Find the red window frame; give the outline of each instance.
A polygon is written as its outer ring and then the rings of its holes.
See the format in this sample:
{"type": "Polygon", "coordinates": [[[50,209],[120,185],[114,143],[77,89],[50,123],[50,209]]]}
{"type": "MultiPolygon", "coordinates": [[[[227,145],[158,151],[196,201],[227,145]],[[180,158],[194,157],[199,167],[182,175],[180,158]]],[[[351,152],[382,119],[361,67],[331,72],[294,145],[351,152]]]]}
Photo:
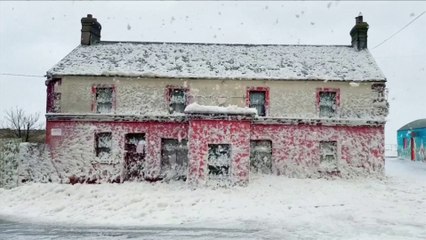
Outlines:
{"type": "Polygon", "coordinates": [[[319,115],[320,107],[320,93],[326,92],[335,93],[336,95],[336,105],[337,107],[336,112],[336,116],[339,112],[340,108],[340,89],[338,88],[317,88],[316,91],[316,109],[319,115]]]}
{"type": "Polygon", "coordinates": [[[170,104],[172,92],[175,90],[182,90],[185,92],[186,100],[185,105],[188,106],[192,101],[192,97],[190,94],[190,89],[187,87],[171,85],[167,85],[164,93],[164,97],[168,107],[170,104]]]}
{"type": "Polygon", "coordinates": [[[95,113],[97,113],[97,105],[96,98],[97,88],[112,88],[112,106],[111,113],[115,111],[116,109],[116,89],[114,84],[97,84],[92,86],[92,98],[91,111],[95,113]]]}
{"type": "Polygon", "coordinates": [[[265,92],[265,116],[262,117],[264,117],[269,116],[270,110],[270,91],[269,87],[247,87],[246,92],[246,107],[249,107],[250,105],[250,92],[265,92]]]}

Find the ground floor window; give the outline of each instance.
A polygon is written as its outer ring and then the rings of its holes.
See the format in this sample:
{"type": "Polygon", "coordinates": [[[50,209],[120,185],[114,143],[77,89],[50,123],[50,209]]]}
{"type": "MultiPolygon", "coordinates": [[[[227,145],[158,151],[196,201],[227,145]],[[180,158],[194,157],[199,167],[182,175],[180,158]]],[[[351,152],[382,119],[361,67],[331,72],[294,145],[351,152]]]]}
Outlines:
{"type": "Polygon", "coordinates": [[[320,144],[320,163],[321,165],[330,169],[337,169],[338,156],[337,155],[337,142],[335,141],[321,141],[320,144]]]}
{"type": "Polygon", "coordinates": [[[125,135],[125,147],[124,145],[125,154],[124,159],[125,157],[125,180],[135,180],[143,178],[143,173],[145,162],[146,151],[146,147],[145,134],[143,133],[129,133],[125,135]]]}
{"type": "Polygon", "coordinates": [[[231,144],[208,144],[208,174],[209,180],[229,180],[230,173],[231,159],[231,144]]]}
{"type": "Polygon", "coordinates": [[[272,171],[272,142],[269,140],[253,140],[251,141],[250,142],[250,162],[251,172],[257,173],[270,174],[272,171]]]}
{"type": "Polygon", "coordinates": [[[109,158],[111,154],[112,142],[112,133],[110,132],[102,132],[100,133],[96,133],[95,136],[95,147],[96,157],[100,158],[101,159],[107,159],[109,158]]]}
{"type": "Polygon", "coordinates": [[[186,180],[187,175],[188,163],[188,155],[187,140],[169,139],[162,139],[161,144],[161,172],[160,174],[163,179],[168,180],[186,180]]]}

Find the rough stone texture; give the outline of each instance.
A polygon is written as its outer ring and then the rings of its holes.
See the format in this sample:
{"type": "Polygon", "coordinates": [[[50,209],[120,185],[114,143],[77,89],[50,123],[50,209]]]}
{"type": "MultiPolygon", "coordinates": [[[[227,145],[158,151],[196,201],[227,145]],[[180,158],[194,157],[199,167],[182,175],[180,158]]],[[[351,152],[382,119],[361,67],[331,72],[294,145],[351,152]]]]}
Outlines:
{"type": "Polygon", "coordinates": [[[21,143],[20,146],[18,161],[19,160],[18,168],[17,172],[18,176],[17,180],[18,184],[22,184],[28,182],[46,183],[53,182],[61,182],[58,176],[58,172],[50,157],[48,149],[46,144],[34,143],[21,143]]]}
{"type": "Polygon", "coordinates": [[[147,149],[147,156],[145,160],[145,165],[144,176],[148,179],[153,179],[157,178],[160,172],[161,162],[159,161],[161,156],[161,138],[178,139],[187,139],[187,124],[177,123],[145,122],[147,123],[125,122],[118,123],[110,122],[47,122],[47,142],[52,149],[51,153],[60,175],[63,182],[69,182],[71,178],[78,178],[85,182],[109,182],[114,181],[119,182],[124,178],[123,174],[125,174],[123,167],[124,159],[124,138],[126,133],[146,133],[147,149]],[[99,159],[95,153],[95,133],[99,132],[112,132],[112,151],[110,157],[105,159],[99,159]],[[52,129],[61,129],[61,136],[55,136],[51,135],[52,129]]]}
{"type": "Polygon", "coordinates": [[[126,173],[123,168],[124,158],[124,139],[126,133],[145,133],[147,144],[147,154],[144,175],[147,180],[153,180],[158,179],[161,168],[161,139],[188,139],[189,159],[188,178],[190,183],[201,184],[207,184],[207,158],[208,144],[231,144],[232,151],[231,184],[246,184],[249,178],[249,164],[250,140],[272,140],[273,173],[294,177],[308,177],[313,178],[330,176],[330,171],[320,161],[319,141],[337,141],[338,169],[333,174],[344,177],[350,177],[375,174],[382,174],[384,165],[384,147],[383,126],[333,126],[311,125],[257,124],[253,123],[249,120],[239,121],[230,119],[225,120],[191,119],[187,122],[176,123],[148,122],[63,122],[50,121],[47,126],[48,142],[52,149],[52,157],[61,177],[64,182],[69,182],[75,177],[84,182],[120,182],[126,173]],[[98,159],[95,154],[95,132],[112,132],[112,151],[109,159],[98,159]],[[51,136],[53,129],[62,129],[61,136],[51,136]]]}
{"type": "Polygon", "coordinates": [[[20,140],[16,139],[0,139],[0,187],[9,188],[17,186],[17,176],[18,160],[19,148],[20,140]]]}

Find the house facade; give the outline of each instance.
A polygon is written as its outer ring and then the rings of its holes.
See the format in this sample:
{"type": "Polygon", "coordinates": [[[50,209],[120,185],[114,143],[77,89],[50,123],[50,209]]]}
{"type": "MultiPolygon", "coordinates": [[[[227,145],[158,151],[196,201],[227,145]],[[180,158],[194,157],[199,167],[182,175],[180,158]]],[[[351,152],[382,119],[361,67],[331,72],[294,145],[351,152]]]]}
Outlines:
{"type": "Polygon", "coordinates": [[[388,107],[386,96],[386,79],[367,49],[367,25],[359,15],[351,32],[352,46],[217,44],[100,41],[100,25],[92,15],[82,18],[82,36],[80,45],[47,72],[46,140],[57,169],[64,181],[93,182],[103,181],[118,182],[136,180],[156,181],[183,180],[197,184],[247,184],[252,173],[275,174],[297,177],[317,177],[333,175],[349,176],[382,171],[384,164],[384,128],[388,107]]]}
{"type": "Polygon", "coordinates": [[[397,134],[397,149],[398,157],[402,159],[408,159],[414,161],[426,161],[426,156],[425,152],[426,144],[426,119],[419,119],[409,123],[398,129],[397,134]]]}

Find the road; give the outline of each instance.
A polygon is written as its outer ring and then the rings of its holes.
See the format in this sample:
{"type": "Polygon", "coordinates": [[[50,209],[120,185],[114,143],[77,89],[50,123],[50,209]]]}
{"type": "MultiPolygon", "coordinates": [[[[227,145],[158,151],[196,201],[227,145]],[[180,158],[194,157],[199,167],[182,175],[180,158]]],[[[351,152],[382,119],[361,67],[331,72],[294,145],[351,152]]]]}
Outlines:
{"type": "Polygon", "coordinates": [[[236,229],[199,228],[169,228],[165,227],[151,228],[137,228],[125,227],[121,228],[101,227],[86,227],[33,224],[13,222],[0,219],[0,240],[49,240],[53,239],[70,240],[88,240],[133,239],[147,239],[151,240],[162,239],[162,240],[173,239],[258,239],[262,238],[261,234],[258,230],[236,229]]]}

